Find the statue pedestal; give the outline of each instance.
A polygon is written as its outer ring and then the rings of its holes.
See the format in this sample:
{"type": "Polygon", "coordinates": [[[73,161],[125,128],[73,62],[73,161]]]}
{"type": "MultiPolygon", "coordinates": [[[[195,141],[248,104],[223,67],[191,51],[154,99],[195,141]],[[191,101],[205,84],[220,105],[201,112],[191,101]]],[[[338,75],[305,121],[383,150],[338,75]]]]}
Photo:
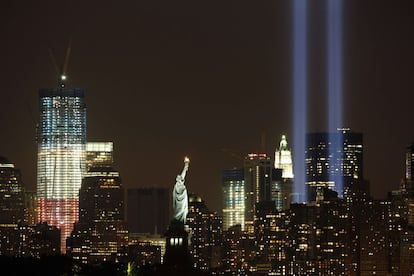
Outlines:
{"type": "Polygon", "coordinates": [[[164,265],[179,268],[185,268],[192,267],[192,263],[191,258],[189,253],[188,242],[188,232],[185,226],[181,221],[173,220],[165,234],[166,240],[166,251],[164,257],[164,265]]]}

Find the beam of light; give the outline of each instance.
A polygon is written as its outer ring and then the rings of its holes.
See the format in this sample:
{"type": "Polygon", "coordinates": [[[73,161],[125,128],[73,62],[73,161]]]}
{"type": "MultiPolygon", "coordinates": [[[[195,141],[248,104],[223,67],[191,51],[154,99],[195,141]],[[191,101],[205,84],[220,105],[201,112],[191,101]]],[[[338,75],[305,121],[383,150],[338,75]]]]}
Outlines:
{"type": "Polygon", "coordinates": [[[305,140],[307,124],[306,120],[307,106],[307,26],[307,0],[293,0],[293,106],[294,127],[293,134],[293,145],[294,167],[294,185],[292,202],[303,202],[307,199],[305,184],[305,150],[306,142],[305,140]]]}
{"type": "Polygon", "coordinates": [[[335,181],[335,189],[338,193],[338,195],[342,197],[343,193],[343,182],[341,166],[343,155],[343,138],[342,131],[338,131],[343,125],[342,116],[343,112],[342,107],[342,51],[342,0],[327,0],[327,44],[327,72],[328,102],[328,129],[331,134],[329,138],[330,142],[330,168],[334,169],[332,181],[335,181]]]}

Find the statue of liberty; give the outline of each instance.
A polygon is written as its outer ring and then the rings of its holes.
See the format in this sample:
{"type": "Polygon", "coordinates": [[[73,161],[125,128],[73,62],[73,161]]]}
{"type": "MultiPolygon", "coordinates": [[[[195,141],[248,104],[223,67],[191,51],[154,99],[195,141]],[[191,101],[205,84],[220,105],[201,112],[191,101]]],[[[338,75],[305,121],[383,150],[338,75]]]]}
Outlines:
{"type": "Polygon", "coordinates": [[[176,182],[174,186],[173,193],[173,209],[174,213],[173,215],[175,220],[184,224],[186,223],[186,217],[188,213],[188,197],[186,187],[184,184],[187,171],[189,167],[189,163],[190,161],[188,157],[184,157],[184,167],[181,174],[178,174],[176,178],[176,182]]]}

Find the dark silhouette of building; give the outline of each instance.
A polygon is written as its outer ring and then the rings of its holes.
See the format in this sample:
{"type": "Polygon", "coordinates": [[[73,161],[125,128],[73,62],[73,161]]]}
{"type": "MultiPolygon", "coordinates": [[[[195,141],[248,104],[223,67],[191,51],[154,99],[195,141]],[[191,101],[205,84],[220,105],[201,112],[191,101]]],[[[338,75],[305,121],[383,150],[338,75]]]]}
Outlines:
{"type": "Polygon", "coordinates": [[[292,201],[293,182],[293,178],[286,178],[282,177],[283,173],[283,170],[274,168],[272,171],[271,194],[271,199],[273,200],[277,210],[280,211],[284,210],[288,210],[292,201]]]}
{"type": "Polygon", "coordinates": [[[250,153],[244,159],[244,170],[245,192],[245,222],[247,231],[253,232],[253,226],[255,211],[255,204],[261,201],[266,201],[271,200],[272,195],[271,190],[272,174],[272,170],[274,166],[273,162],[270,157],[263,153],[250,153]]]}
{"type": "Polygon", "coordinates": [[[150,188],[131,188],[127,189],[127,219],[129,231],[133,233],[147,233],[154,234],[163,233],[167,230],[170,219],[170,198],[171,196],[169,188],[156,188],[152,187],[150,188]]]}

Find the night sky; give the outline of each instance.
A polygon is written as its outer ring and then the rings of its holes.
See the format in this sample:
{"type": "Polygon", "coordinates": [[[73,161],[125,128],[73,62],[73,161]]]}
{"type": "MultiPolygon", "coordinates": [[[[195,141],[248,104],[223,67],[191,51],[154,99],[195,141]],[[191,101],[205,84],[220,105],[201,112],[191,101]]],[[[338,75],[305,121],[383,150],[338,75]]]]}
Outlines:
{"type": "MultiPolygon", "coordinates": [[[[272,155],[283,133],[292,142],[292,18],[291,1],[90,1],[10,1],[2,1],[0,12],[1,99],[0,104],[0,155],[7,157],[21,170],[25,185],[30,189],[35,190],[37,145],[35,139],[35,126],[38,121],[38,89],[57,87],[57,75],[47,49],[51,48],[59,64],[63,63],[68,40],[73,38],[68,67],[69,86],[84,88],[87,107],[87,141],[114,141],[115,168],[119,170],[125,187],[173,187],[176,175],[183,169],[183,156],[188,155],[191,161],[186,180],[187,189],[202,196],[210,210],[221,212],[221,174],[223,169],[242,166],[242,157],[251,152],[263,151],[272,155]]],[[[344,126],[364,134],[364,176],[370,180],[373,198],[384,198],[387,192],[397,188],[404,173],[404,148],[414,141],[414,0],[347,0],[344,9],[344,77],[344,126]]],[[[325,1],[313,0],[309,2],[309,52],[308,68],[309,76],[308,131],[327,131],[326,92],[325,1]]]]}

